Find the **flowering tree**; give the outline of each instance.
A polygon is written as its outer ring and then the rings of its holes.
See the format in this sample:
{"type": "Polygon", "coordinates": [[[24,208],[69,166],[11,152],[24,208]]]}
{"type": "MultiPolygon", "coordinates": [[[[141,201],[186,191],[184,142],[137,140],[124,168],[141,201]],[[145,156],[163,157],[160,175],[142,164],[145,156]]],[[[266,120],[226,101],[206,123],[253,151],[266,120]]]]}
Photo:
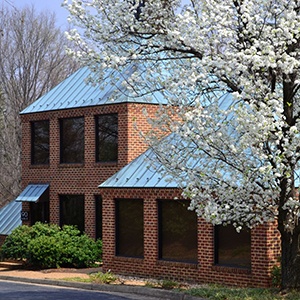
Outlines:
{"type": "Polygon", "coordinates": [[[69,10],[71,22],[81,29],[69,31],[69,37],[80,47],[82,51],[70,52],[92,68],[113,68],[121,71],[126,64],[135,64],[144,66],[147,82],[143,82],[140,77],[133,74],[127,84],[127,89],[138,96],[142,90],[148,89],[149,93],[158,89],[165,94],[169,104],[166,110],[176,107],[176,122],[163,112],[154,124],[159,127],[174,131],[172,142],[167,139],[158,143],[153,138],[149,139],[168,173],[174,175],[182,185],[184,195],[191,199],[191,206],[198,214],[214,224],[232,223],[239,231],[242,226],[253,227],[261,223],[277,220],[282,242],[282,287],[300,287],[299,225],[300,207],[295,190],[300,154],[300,109],[299,105],[300,67],[300,0],[222,0],[192,0],[188,1],[172,0],[100,0],[64,1],[69,10]]]}

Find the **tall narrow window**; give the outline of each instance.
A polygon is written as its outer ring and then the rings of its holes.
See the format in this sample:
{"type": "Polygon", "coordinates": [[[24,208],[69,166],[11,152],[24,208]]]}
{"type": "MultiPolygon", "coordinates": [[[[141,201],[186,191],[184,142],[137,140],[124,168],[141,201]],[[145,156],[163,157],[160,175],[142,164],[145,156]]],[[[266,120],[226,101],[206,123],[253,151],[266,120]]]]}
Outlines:
{"type": "Polygon", "coordinates": [[[76,118],[68,118],[60,120],[60,163],[84,163],[84,117],[78,117],[76,118]]]}
{"type": "Polygon", "coordinates": [[[82,233],[84,230],[84,196],[82,195],[61,195],[60,198],[60,226],[67,225],[75,225],[82,233]]]}
{"type": "Polygon", "coordinates": [[[30,215],[31,225],[34,225],[36,222],[49,223],[49,189],[47,189],[41,196],[37,202],[35,203],[30,202],[30,215]]]}
{"type": "Polygon", "coordinates": [[[250,268],[251,264],[251,237],[250,230],[243,230],[238,233],[233,226],[227,225],[229,226],[215,226],[215,263],[221,265],[235,267],[250,268]]]}
{"type": "Polygon", "coordinates": [[[118,159],[118,114],[107,114],[103,115],[96,116],[96,162],[116,162],[118,159]]]}
{"type": "Polygon", "coordinates": [[[143,209],[143,200],[139,199],[116,199],[116,255],[122,256],[133,257],[144,257],[144,232],[143,209]]]}
{"type": "Polygon", "coordinates": [[[162,200],[158,201],[159,215],[159,258],[165,260],[177,261],[195,263],[197,262],[197,218],[196,213],[188,210],[189,205],[188,201],[162,200]]]}
{"type": "Polygon", "coordinates": [[[96,239],[102,239],[102,197],[100,195],[96,195],[98,196],[95,196],[95,201],[96,225],[96,239]]]}
{"type": "Polygon", "coordinates": [[[49,120],[44,120],[40,121],[35,121],[31,123],[31,163],[35,165],[36,164],[49,164],[49,120]]]}

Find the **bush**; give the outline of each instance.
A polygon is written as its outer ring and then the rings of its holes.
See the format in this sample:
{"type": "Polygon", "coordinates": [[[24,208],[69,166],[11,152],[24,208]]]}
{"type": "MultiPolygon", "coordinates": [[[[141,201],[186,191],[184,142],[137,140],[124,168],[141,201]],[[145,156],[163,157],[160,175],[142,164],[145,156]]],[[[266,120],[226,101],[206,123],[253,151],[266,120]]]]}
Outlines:
{"type": "Polygon", "coordinates": [[[27,245],[29,244],[30,240],[30,234],[31,228],[27,226],[22,226],[18,227],[6,238],[4,243],[1,248],[1,257],[3,258],[22,259],[26,259],[27,257],[27,245]]]}
{"type": "Polygon", "coordinates": [[[97,243],[85,234],[82,234],[75,226],[64,226],[61,229],[59,226],[39,223],[37,223],[31,227],[24,225],[17,228],[6,239],[1,250],[1,257],[9,259],[21,259],[26,260],[29,265],[42,268],[75,267],[91,267],[97,262],[101,261],[102,253],[102,242],[98,240],[97,243]]]}

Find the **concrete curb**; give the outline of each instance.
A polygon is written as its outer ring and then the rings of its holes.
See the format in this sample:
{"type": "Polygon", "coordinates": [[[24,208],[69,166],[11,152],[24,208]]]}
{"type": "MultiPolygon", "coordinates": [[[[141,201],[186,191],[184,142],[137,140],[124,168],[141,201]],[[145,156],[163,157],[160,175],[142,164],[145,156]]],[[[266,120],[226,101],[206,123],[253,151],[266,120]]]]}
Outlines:
{"type": "Polygon", "coordinates": [[[103,292],[111,292],[128,294],[132,294],[144,296],[154,297],[159,299],[170,300],[205,300],[205,299],[193,296],[178,292],[146,287],[136,286],[122,285],[96,284],[90,283],[72,282],[60,280],[42,279],[36,279],[20,277],[0,275],[0,280],[4,280],[18,282],[37,284],[49,285],[54,286],[74,288],[81,289],[98,291],[103,292]]]}

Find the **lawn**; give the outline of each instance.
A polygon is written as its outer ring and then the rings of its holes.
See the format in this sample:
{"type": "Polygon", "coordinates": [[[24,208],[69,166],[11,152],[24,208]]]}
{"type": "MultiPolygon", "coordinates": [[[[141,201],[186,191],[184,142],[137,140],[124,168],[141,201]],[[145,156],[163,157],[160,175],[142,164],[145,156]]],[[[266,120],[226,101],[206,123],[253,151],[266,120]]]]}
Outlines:
{"type": "Polygon", "coordinates": [[[206,286],[202,286],[198,288],[192,288],[187,290],[186,293],[194,296],[198,296],[210,300],[284,300],[300,300],[300,291],[280,291],[277,289],[250,288],[232,288],[216,285],[208,285],[206,286]]]}

